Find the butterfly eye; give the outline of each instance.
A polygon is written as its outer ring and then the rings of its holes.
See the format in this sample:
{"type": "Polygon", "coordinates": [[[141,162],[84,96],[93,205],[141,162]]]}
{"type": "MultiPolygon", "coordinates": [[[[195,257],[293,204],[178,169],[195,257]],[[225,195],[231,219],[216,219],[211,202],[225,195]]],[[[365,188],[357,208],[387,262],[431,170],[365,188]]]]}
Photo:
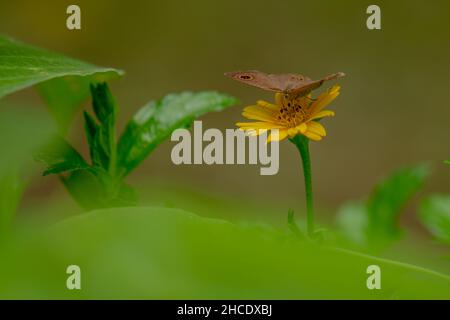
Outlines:
{"type": "Polygon", "coordinates": [[[242,80],[252,80],[253,78],[252,76],[248,75],[241,75],[238,77],[242,80]]]}

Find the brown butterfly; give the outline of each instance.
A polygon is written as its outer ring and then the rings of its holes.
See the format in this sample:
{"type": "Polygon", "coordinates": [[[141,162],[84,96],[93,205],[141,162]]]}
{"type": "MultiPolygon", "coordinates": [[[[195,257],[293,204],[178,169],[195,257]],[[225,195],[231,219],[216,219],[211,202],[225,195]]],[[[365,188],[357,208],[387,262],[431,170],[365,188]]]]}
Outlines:
{"type": "Polygon", "coordinates": [[[312,80],[305,76],[298,74],[268,74],[254,70],[249,71],[244,71],[228,72],[224,75],[238,81],[269,91],[286,93],[290,95],[301,96],[321,86],[326,81],[333,80],[345,76],[345,74],[341,72],[329,75],[319,80],[312,80]]]}

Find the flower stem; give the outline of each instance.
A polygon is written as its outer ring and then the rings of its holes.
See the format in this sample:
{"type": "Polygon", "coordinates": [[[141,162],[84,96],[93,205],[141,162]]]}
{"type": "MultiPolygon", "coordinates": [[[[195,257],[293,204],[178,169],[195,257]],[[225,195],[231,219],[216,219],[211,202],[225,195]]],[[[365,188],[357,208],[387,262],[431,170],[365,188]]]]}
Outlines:
{"type": "Polygon", "coordinates": [[[314,214],[313,197],[312,182],[311,165],[309,149],[309,139],[302,135],[298,135],[293,138],[289,140],[294,143],[299,151],[302,160],[302,164],[304,177],[306,197],[307,213],[307,232],[309,236],[312,236],[314,232],[314,214]]]}

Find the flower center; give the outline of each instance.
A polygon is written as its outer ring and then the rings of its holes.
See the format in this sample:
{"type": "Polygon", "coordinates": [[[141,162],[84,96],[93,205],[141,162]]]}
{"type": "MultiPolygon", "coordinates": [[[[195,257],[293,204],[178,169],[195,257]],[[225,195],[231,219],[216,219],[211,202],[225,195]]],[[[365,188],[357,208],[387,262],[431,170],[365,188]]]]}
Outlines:
{"type": "Polygon", "coordinates": [[[307,100],[286,94],[282,96],[280,110],[277,116],[278,121],[284,126],[289,127],[295,127],[299,125],[305,121],[307,116],[308,106],[307,100]]]}

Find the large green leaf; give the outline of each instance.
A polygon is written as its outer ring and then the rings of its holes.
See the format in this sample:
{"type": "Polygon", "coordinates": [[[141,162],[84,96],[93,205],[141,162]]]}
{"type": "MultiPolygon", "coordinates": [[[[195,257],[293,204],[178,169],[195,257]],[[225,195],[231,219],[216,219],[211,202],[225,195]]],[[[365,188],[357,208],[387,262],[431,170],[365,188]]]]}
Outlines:
{"type": "Polygon", "coordinates": [[[249,224],[237,225],[223,220],[203,218],[183,210],[152,207],[142,208],[127,208],[99,210],[67,220],[46,230],[41,230],[39,235],[10,244],[8,252],[0,252],[0,298],[120,299],[340,299],[450,299],[450,277],[424,268],[297,240],[294,236],[270,227],[249,224]],[[67,290],[65,285],[68,276],[64,270],[73,263],[81,268],[81,290],[67,290]],[[368,290],[366,286],[368,275],[366,271],[369,265],[378,265],[381,270],[381,290],[368,290]]]}
{"type": "Polygon", "coordinates": [[[206,113],[213,111],[220,111],[237,103],[233,97],[215,92],[202,92],[196,93],[184,92],[179,94],[170,94],[158,101],[153,101],[141,108],[129,123],[120,139],[118,149],[118,166],[123,175],[127,174],[134,168],[152,151],[176,129],[190,126],[193,121],[198,117],[206,113]]]}
{"type": "Polygon", "coordinates": [[[121,75],[122,71],[110,68],[100,67],[73,59],[60,54],[54,53],[19,42],[0,35],[0,98],[6,95],[34,85],[39,84],[39,88],[61,130],[65,130],[78,106],[89,94],[89,82],[101,82],[121,75]]]}
{"type": "Polygon", "coordinates": [[[436,195],[428,198],[423,201],[420,208],[420,217],[422,221],[427,228],[435,238],[444,243],[450,246],[450,196],[446,195],[436,195]]]}

